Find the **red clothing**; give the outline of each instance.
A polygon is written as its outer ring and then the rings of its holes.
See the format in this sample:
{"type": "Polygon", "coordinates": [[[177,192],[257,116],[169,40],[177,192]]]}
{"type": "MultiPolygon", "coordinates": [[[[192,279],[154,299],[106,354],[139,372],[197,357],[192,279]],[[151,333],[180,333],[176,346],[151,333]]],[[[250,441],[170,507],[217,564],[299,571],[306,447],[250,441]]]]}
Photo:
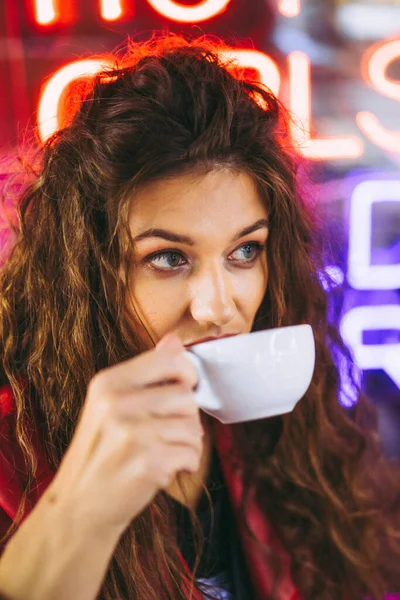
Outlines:
{"type": "MultiPolygon", "coordinates": [[[[15,517],[22,494],[22,485],[24,469],[24,463],[21,451],[16,441],[14,428],[15,424],[14,407],[10,386],[2,386],[0,390],[0,537],[4,534],[15,517]]],[[[257,595],[254,600],[264,600],[269,599],[272,585],[272,578],[270,569],[266,561],[262,559],[257,545],[246,532],[242,523],[238,518],[239,534],[252,583],[257,595]]],[[[242,482],[238,473],[233,473],[224,457],[224,453],[229,447],[231,437],[229,427],[216,421],[216,446],[220,459],[228,491],[234,512],[237,516],[239,503],[242,491],[242,482]]],[[[30,495],[29,500],[32,508],[51,481],[54,475],[45,461],[41,452],[37,433],[32,431],[32,441],[37,452],[38,466],[37,483],[30,495]]],[[[278,552],[282,561],[284,576],[281,588],[280,600],[301,600],[301,596],[294,587],[290,577],[290,558],[284,550],[274,542],[274,552],[278,552]]],[[[265,517],[254,502],[250,506],[248,517],[249,525],[261,541],[268,544],[271,539],[271,529],[265,517]]],[[[386,600],[400,600],[400,594],[386,596],[386,600]]]]}

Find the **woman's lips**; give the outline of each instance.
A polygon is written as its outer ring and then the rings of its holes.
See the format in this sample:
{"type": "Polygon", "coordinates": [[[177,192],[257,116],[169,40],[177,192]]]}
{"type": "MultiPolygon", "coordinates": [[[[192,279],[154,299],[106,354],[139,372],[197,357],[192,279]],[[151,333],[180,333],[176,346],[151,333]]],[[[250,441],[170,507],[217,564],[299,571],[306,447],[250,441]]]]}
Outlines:
{"type": "Polygon", "coordinates": [[[206,342],[233,336],[238,335],[237,333],[232,333],[230,334],[226,334],[222,336],[213,336],[204,338],[190,342],[187,344],[185,344],[185,347],[206,342]]]}

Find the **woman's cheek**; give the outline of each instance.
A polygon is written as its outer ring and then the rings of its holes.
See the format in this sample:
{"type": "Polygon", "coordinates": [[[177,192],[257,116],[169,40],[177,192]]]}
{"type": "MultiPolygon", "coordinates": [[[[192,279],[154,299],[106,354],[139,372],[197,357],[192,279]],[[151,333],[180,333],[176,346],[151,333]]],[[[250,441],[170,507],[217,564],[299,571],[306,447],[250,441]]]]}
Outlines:
{"type": "Polygon", "coordinates": [[[265,294],[268,281],[268,268],[265,258],[263,261],[259,261],[258,265],[248,271],[245,276],[238,278],[238,288],[241,299],[246,299],[247,303],[254,304],[258,306],[265,294]]]}
{"type": "Polygon", "coordinates": [[[139,309],[142,316],[152,329],[158,331],[163,331],[171,322],[171,327],[174,326],[178,317],[184,309],[187,293],[184,286],[176,281],[169,280],[165,278],[161,281],[154,278],[144,277],[136,280],[133,296],[135,304],[139,309]]]}

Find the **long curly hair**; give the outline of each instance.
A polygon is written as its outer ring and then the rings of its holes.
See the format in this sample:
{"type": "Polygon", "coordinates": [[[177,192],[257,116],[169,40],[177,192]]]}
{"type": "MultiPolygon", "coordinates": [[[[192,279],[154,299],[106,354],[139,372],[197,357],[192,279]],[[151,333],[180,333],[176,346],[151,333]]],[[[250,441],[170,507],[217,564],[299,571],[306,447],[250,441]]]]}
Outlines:
{"type": "MultiPolygon", "coordinates": [[[[177,36],[157,36],[145,43],[130,43],[124,55],[115,54],[114,65],[84,84],[78,102],[70,102],[61,128],[41,147],[39,163],[18,197],[15,240],[0,273],[0,381],[11,385],[16,405],[16,435],[26,461],[26,488],[20,511],[35,480],[36,460],[29,431],[32,418],[40,425],[40,437],[48,463],[56,470],[72,438],[91,378],[101,369],[130,358],[145,350],[125,309],[130,284],[121,277],[121,264],[129,275],[132,243],[128,222],[128,208],[138,186],[155,179],[200,169],[205,172],[223,166],[251,175],[270,215],[270,233],[267,248],[269,284],[254,322],[253,330],[305,323],[312,325],[316,343],[316,368],[310,388],[291,414],[232,426],[235,452],[244,465],[244,492],[240,513],[245,520],[249,497],[253,493],[279,541],[290,555],[292,580],[305,600],[338,600],[368,596],[377,600],[386,592],[400,590],[399,476],[383,455],[377,434],[374,410],[357,389],[358,402],[350,409],[338,401],[344,364],[350,377],[353,363],[329,314],[326,287],[321,280],[324,272],[324,252],[316,208],[300,190],[298,172],[299,161],[288,134],[288,114],[276,97],[263,85],[244,79],[234,66],[221,60],[221,43],[204,37],[190,41],[177,36]]],[[[168,498],[161,491],[146,510],[126,529],[114,553],[101,590],[101,598],[184,599],[183,584],[188,578],[178,557],[176,537],[161,527],[154,514],[168,514],[168,498]],[[170,574],[168,586],[162,572],[170,574]]],[[[274,560],[275,582],[273,596],[279,599],[280,565],[274,560]]],[[[189,585],[197,586],[193,575],[189,585]]]]}

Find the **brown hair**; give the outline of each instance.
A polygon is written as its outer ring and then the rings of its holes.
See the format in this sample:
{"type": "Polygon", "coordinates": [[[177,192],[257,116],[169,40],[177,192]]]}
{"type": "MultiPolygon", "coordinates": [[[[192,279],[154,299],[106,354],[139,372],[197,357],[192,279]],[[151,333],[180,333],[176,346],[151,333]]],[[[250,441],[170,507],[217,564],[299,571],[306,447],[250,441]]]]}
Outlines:
{"type": "MultiPolygon", "coordinates": [[[[236,77],[218,58],[218,43],[202,38],[190,42],[176,36],[157,36],[146,43],[132,43],[125,57],[116,58],[115,66],[95,77],[73,115],[66,116],[64,126],[44,144],[39,171],[20,196],[15,243],[2,269],[0,279],[0,310],[1,380],[11,384],[17,407],[17,437],[27,463],[27,491],[35,478],[35,459],[29,436],[29,422],[33,414],[39,420],[42,443],[51,467],[57,469],[74,433],[89,381],[97,371],[136,355],[143,350],[124,309],[129,280],[125,284],[118,273],[122,264],[129,273],[130,235],[127,219],[128,204],[139,184],[192,169],[229,168],[251,174],[269,211],[271,229],[268,244],[269,286],[254,323],[254,330],[308,322],[312,325],[316,342],[316,368],[309,391],[290,415],[232,426],[237,455],[244,461],[246,493],[242,499],[242,515],[245,520],[247,496],[252,492],[291,558],[291,578],[305,599],[332,600],[369,595],[378,600],[385,591],[400,590],[400,539],[393,514],[399,510],[399,484],[380,450],[373,411],[361,394],[351,410],[337,401],[341,385],[338,362],[346,363],[351,376],[352,366],[349,355],[328,315],[327,297],[321,279],[325,264],[315,209],[299,193],[296,155],[291,148],[286,113],[278,100],[262,85],[236,77]],[[23,391],[20,379],[27,380],[29,393],[23,391]]],[[[127,528],[113,556],[102,590],[102,598],[182,599],[183,568],[177,555],[175,537],[161,530],[155,515],[168,513],[168,497],[160,492],[152,504],[127,528]],[[169,586],[153,564],[163,565],[171,577],[169,586]]],[[[279,598],[279,564],[275,565],[276,597],[279,598]]]]}

